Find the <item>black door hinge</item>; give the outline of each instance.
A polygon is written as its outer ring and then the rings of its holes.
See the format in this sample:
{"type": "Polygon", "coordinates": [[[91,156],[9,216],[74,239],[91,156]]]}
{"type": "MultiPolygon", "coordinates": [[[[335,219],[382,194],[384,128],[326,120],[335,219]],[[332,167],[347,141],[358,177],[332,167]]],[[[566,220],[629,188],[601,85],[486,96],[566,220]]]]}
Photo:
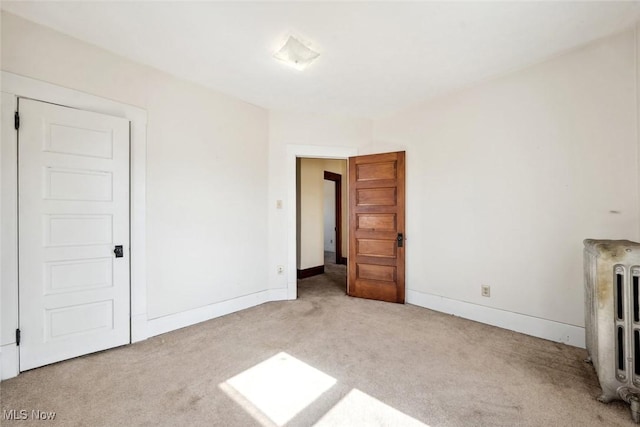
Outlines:
{"type": "Polygon", "coordinates": [[[20,117],[18,112],[16,110],[14,117],[14,126],[16,130],[18,130],[20,126],[20,117]]]}
{"type": "Polygon", "coordinates": [[[16,345],[18,346],[20,345],[21,337],[21,333],[20,329],[16,329],[16,345]]]}

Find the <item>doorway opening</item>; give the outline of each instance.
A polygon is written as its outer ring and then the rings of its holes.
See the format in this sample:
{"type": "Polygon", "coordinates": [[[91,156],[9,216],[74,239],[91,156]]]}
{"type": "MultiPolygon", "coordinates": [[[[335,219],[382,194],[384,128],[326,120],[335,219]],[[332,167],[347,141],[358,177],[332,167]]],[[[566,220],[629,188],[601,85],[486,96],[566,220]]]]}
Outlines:
{"type": "Polygon", "coordinates": [[[287,198],[290,202],[286,208],[287,218],[287,299],[292,300],[297,299],[297,261],[299,256],[298,245],[300,233],[299,221],[297,219],[297,208],[299,204],[299,197],[297,185],[298,179],[298,166],[299,159],[304,158],[334,159],[345,160],[358,154],[357,148],[353,147],[329,146],[307,145],[298,145],[292,144],[287,146],[286,151],[287,198]]]}
{"type": "Polygon", "coordinates": [[[324,204],[323,208],[324,220],[324,242],[325,260],[327,257],[335,259],[335,264],[342,264],[346,265],[346,259],[343,255],[343,249],[342,245],[343,237],[342,231],[343,227],[343,213],[342,208],[343,204],[342,195],[342,180],[343,175],[324,170],[324,204]]]}
{"type": "Polygon", "coordinates": [[[347,215],[347,163],[346,159],[298,158],[296,162],[296,271],[297,287],[306,289],[310,287],[338,290],[342,295],[346,294],[346,258],[342,255],[347,253],[348,234],[347,215]]]}

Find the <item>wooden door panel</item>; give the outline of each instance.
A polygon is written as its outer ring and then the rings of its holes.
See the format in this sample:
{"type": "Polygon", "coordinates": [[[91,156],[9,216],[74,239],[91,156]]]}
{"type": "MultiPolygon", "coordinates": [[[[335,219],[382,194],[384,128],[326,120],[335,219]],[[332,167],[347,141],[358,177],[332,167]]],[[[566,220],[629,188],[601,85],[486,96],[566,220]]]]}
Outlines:
{"type": "Polygon", "coordinates": [[[396,188],[367,188],[363,189],[358,189],[356,194],[357,202],[356,201],[357,206],[395,206],[397,203],[397,199],[396,188]]]}
{"type": "Polygon", "coordinates": [[[387,240],[361,239],[357,239],[357,247],[356,256],[381,257],[396,258],[397,254],[397,243],[395,239],[387,240]]]}
{"type": "Polygon", "coordinates": [[[366,280],[382,281],[387,282],[395,282],[397,278],[396,273],[396,267],[394,266],[377,265],[367,264],[362,263],[357,265],[358,270],[357,275],[360,278],[366,280]]]}
{"type": "Polygon", "coordinates": [[[358,279],[353,287],[353,292],[357,297],[390,302],[397,302],[397,292],[395,284],[391,284],[387,282],[380,282],[358,279]]]}
{"type": "Polygon", "coordinates": [[[350,212],[350,230],[348,295],[392,302],[404,303],[404,245],[398,245],[398,233],[404,233],[404,152],[373,155],[349,158],[350,212]]]}
{"type": "Polygon", "coordinates": [[[389,266],[396,266],[397,262],[395,257],[380,257],[360,255],[359,257],[359,261],[354,268],[358,268],[359,265],[364,264],[370,265],[389,266]]]}
{"type": "Polygon", "coordinates": [[[360,213],[355,215],[357,223],[356,226],[357,230],[365,231],[387,231],[395,233],[397,232],[396,213],[360,213]]]}
{"type": "Polygon", "coordinates": [[[396,179],[397,173],[396,164],[395,160],[390,162],[361,164],[357,165],[356,171],[357,177],[356,176],[357,181],[379,180],[386,179],[396,179]]]}

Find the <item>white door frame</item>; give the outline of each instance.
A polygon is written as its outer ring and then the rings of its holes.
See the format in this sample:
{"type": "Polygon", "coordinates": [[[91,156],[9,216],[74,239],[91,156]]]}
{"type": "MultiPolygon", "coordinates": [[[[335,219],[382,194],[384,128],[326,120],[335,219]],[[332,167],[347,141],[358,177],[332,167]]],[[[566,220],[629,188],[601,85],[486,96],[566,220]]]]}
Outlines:
{"type": "Polygon", "coordinates": [[[322,146],[304,145],[287,145],[286,157],[287,195],[288,204],[287,213],[287,252],[288,256],[287,265],[287,298],[294,301],[297,297],[297,261],[296,257],[297,251],[296,247],[297,243],[297,220],[296,211],[297,207],[296,186],[297,181],[296,170],[296,158],[346,159],[358,155],[358,150],[354,147],[322,146]]]}
{"type": "Polygon", "coordinates": [[[0,379],[6,379],[19,375],[19,355],[14,333],[19,324],[18,309],[17,208],[17,159],[16,132],[13,126],[13,116],[17,108],[18,96],[124,118],[130,121],[130,217],[131,273],[130,277],[131,307],[131,343],[148,338],[147,323],[146,253],[145,217],[146,213],[146,134],[147,112],[143,109],[30,78],[2,71],[1,76],[2,105],[0,158],[1,164],[0,186],[2,195],[0,213],[0,379]]]}

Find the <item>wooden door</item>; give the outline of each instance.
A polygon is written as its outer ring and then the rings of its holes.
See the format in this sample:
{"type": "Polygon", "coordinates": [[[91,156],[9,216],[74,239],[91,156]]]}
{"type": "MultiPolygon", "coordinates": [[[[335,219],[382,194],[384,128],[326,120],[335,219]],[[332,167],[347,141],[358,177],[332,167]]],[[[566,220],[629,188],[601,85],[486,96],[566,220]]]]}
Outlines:
{"type": "Polygon", "coordinates": [[[19,102],[20,126],[18,132],[19,160],[18,166],[19,180],[19,283],[20,371],[81,355],[129,343],[130,339],[129,304],[129,122],[124,119],[21,98],[19,102]]]}
{"type": "Polygon", "coordinates": [[[349,159],[349,227],[348,292],[350,296],[400,303],[404,303],[405,297],[404,269],[405,265],[404,238],[405,214],[405,151],[354,157],[349,159]]]}

